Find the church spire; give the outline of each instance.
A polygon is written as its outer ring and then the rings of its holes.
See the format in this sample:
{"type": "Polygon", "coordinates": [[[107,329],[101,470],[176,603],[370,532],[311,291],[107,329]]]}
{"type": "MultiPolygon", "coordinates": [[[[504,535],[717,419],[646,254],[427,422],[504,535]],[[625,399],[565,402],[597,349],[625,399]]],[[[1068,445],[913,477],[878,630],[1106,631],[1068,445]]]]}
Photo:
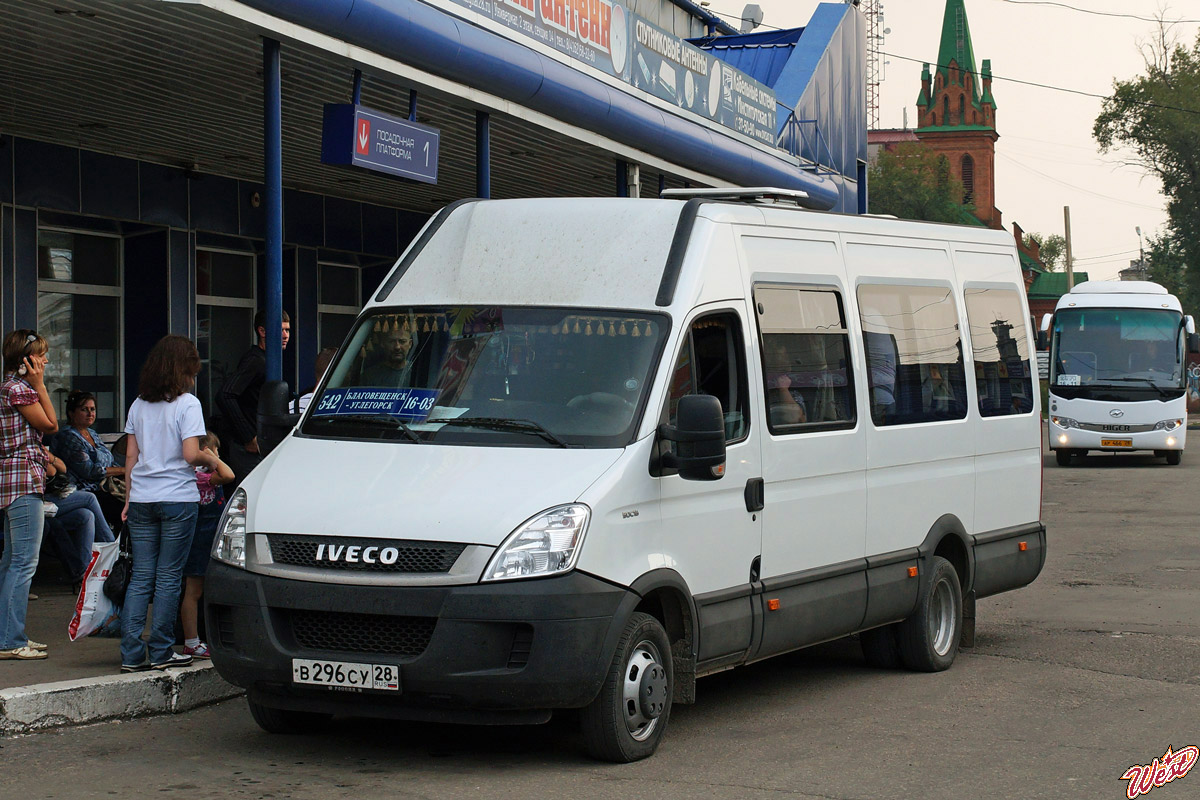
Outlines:
{"type": "Polygon", "coordinates": [[[973,77],[971,81],[973,100],[979,101],[978,84],[976,73],[975,60],[965,8],[964,0],[947,0],[944,16],[938,59],[937,71],[943,78],[945,84],[965,84],[964,77],[966,73],[973,77]],[[957,68],[959,75],[952,74],[951,66],[952,61],[957,68]]]}

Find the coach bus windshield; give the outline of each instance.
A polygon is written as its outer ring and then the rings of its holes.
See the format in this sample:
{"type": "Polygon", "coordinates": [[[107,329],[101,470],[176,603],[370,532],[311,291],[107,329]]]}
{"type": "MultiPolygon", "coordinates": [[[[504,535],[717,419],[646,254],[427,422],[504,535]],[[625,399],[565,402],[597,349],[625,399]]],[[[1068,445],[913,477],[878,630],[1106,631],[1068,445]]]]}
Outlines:
{"type": "Polygon", "coordinates": [[[1070,308],[1057,310],[1054,319],[1050,380],[1056,394],[1066,392],[1075,396],[1086,396],[1088,388],[1143,388],[1151,394],[1182,387],[1185,369],[1182,318],[1178,311],[1163,309],[1125,308],[1070,308]]]}

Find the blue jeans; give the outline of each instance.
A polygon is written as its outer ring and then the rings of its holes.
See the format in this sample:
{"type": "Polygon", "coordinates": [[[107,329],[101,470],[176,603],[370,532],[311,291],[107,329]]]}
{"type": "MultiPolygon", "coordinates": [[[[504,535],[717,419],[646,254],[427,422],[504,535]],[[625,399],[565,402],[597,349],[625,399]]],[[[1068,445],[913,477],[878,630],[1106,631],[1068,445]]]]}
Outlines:
{"type": "Polygon", "coordinates": [[[149,661],[153,664],[166,662],[172,657],[175,640],[175,625],[182,589],[182,568],[189,551],[194,530],[199,504],[195,502],[130,503],[127,523],[132,551],[132,572],[121,615],[121,656],[123,665],[137,665],[147,661],[147,646],[142,639],[149,605],[153,597],[153,613],[148,651],[149,661]]]}
{"type": "Polygon", "coordinates": [[[58,507],[56,517],[71,535],[73,543],[78,550],[85,565],[90,562],[93,542],[115,542],[115,537],[104,516],[96,495],[89,491],[78,490],[63,498],[47,496],[47,501],[55,503],[58,507]]]}
{"type": "Polygon", "coordinates": [[[3,556],[0,560],[0,649],[9,650],[25,646],[28,640],[25,631],[25,626],[29,589],[37,566],[43,530],[44,515],[41,495],[20,496],[3,510],[3,526],[6,537],[3,556]]]}

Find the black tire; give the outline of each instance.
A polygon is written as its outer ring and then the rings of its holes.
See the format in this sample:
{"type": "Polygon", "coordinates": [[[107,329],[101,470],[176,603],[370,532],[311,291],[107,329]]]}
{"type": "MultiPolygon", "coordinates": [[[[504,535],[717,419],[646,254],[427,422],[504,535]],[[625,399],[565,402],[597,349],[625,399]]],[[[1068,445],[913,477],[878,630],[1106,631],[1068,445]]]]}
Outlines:
{"type": "Polygon", "coordinates": [[[1181,463],[1182,455],[1182,451],[1168,451],[1166,454],[1166,463],[1169,465],[1178,465],[1181,463]]]}
{"type": "Polygon", "coordinates": [[[654,753],[666,730],[672,703],[673,677],[670,642],[660,623],[652,616],[640,612],[632,614],[620,638],[611,664],[599,693],[592,703],[581,710],[580,723],[584,749],[591,757],[610,762],[627,763],[645,758],[654,753]]]}
{"type": "Polygon", "coordinates": [[[1058,466],[1063,467],[1070,466],[1072,459],[1072,451],[1064,449],[1058,449],[1054,451],[1058,466]]]}
{"type": "Polygon", "coordinates": [[[865,631],[860,634],[860,644],[866,664],[879,669],[898,669],[901,665],[899,647],[897,641],[897,624],[891,624],[885,626],[865,631]]]}
{"type": "Polygon", "coordinates": [[[312,733],[321,730],[331,718],[330,714],[282,709],[266,706],[248,699],[248,704],[252,715],[258,725],[267,733],[290,735],[312,733]]]}
{"type": "Polygon", "coordinates": [[[910,671],[937,672],[949,668],[954,661],[958,651],[962,629],[963,600],[960,582],[956,571],[949,561],[939,556],[933,556],[926,567],[914,613],[898,625],[897,638],[901,661],[910,671]]]}

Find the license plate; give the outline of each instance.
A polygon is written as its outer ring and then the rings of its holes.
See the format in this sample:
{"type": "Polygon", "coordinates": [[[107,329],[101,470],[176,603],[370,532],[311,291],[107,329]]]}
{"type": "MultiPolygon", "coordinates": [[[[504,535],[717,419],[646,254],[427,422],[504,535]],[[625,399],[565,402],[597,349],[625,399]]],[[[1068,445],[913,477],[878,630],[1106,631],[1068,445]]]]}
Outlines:
{"type": "Polygon", "coordinates": [[[330,661],[303,659],[292,659],[293,683],[325,687],[333,689],[396,691],[400,690],[399,670],[397,665],[330,661]]]}
{"type": "Polygon", "coordinates": [[[1102,447],[1132,447],[1132,440],[1124,439],[1102,439],[1101,444],[1102,447]]]}

